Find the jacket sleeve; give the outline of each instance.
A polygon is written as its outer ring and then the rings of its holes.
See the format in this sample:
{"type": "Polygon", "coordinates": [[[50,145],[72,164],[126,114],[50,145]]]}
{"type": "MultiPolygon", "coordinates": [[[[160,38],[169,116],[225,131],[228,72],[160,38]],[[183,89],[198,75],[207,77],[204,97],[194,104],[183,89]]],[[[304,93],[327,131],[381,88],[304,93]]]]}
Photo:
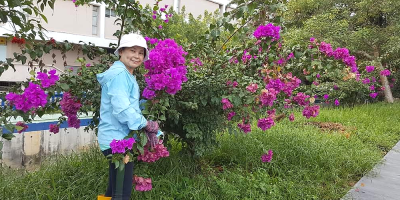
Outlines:
{"type": "Polygon", "coordinates": [[[109,95],[112,108],[112,113],[115,118],[122,124],[127,124],[130,130],[139,130],[145,127],[147,123],[147,121],[141,113],[136,111],[131,105],[129,98],[130,96],[129,91],[128,78],[125,73],[120,73],[107,83],[108,89],[107,95],[109,95]]]}

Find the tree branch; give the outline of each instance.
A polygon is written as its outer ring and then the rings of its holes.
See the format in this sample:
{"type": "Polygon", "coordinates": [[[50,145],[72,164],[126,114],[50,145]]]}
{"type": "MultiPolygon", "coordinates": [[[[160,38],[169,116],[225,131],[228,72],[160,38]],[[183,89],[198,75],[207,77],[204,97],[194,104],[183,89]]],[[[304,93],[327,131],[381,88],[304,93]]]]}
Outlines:
{"type": "Polygon", "coordinates": [[[374,60],[374,57],[367,53],[368,52],[362,51],[358,51],[355,53],[363,56],[369,59],[370,60],[374,60]]]}

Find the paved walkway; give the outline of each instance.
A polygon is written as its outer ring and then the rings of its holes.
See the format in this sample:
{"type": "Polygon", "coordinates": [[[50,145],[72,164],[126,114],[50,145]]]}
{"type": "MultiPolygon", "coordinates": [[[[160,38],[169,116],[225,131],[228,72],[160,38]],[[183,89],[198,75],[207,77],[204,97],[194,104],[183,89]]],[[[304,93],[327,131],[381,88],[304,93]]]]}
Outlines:
{"type": "Polygon", "coordinates": [[[361,178],[359,182],[341,199],[346,200],[400,200],[400,141],[393,148],[393,149],[387,153],[383,159],[382,163],[375,166],[373,170],[365,176],[361,178]]]}

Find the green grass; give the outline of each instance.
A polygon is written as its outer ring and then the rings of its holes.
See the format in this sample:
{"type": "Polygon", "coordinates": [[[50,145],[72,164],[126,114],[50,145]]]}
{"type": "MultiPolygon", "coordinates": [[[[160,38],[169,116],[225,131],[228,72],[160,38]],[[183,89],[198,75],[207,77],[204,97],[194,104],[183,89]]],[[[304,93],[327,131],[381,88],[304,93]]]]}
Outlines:
{"type": "MultiPolygon", "coordinates": [[[[345,134],[336,132],[324,132],[314,126],[304,124],[309,121],[297,114],[295,123],[285,119],[267,132],[255,131],[248,135],[219,133],[218,138],[220,145],[210,153],[198,160],[194,160],[183,152],[178,152],[176,148],[171,152],[171,156],[149,166],[152,172],[153,190],[145,193],[133,192],[132,199],[340,199],[351,187],[356,182],[376,164],[380,161],[384,154],[394,146],[400,139],[400,111],[400,103],[392,104],[379,103],[348,108],[326,108],[321,111],[319,117],[309,120],[323,122],[336,122],[348,127],[349,139],[345,134]],[[272,149],[274,153],[272,163],[262,163],[260,157],[264,150],[272,149]]],[[[64,157],[59,157],[43,164],[40,169],[33,172],[18,171],[2,168],[0,199],[95,199],[98,194],[104,193],[107,177],[107,162],[99,150],[94,148],[89,151],[64,157]]]]}

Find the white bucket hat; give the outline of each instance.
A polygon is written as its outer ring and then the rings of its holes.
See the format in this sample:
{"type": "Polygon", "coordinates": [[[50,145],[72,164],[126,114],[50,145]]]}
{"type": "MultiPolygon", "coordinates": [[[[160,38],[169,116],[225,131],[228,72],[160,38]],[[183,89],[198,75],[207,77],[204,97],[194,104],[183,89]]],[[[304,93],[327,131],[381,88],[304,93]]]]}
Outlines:
{"type": "Polygon", "coordinates": [[[119,56],[119,50],[124,47],[128,47],[139,46],[145,48],[145,57],[143,61],[145,61],[149,60],[149,52],[148,50],[146,41],[141,35],[132,33],[131,34],[127,34],[122,36],[121,38],[119,47],[115,50],[114,54],[117,56],[119,56]]]}

